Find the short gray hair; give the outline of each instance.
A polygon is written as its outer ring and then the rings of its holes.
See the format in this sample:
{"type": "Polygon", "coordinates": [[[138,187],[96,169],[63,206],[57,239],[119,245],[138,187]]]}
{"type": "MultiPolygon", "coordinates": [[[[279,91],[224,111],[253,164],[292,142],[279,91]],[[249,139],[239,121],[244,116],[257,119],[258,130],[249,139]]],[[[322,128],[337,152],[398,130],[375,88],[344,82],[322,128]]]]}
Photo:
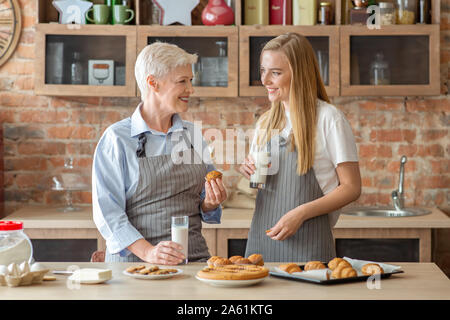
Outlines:
{"type": "Polygon", "coordinates": [[[147,78],[150,74],[157,78],[163,76],[176,67],[196,63],[198,58],[197,54],[190,54],[176,45],[162,42],[156,42],[146,46],[138,55],[135,66],[135,77],[141,93],[141,99],[143,100],[148,91],[147,82],[147,78]]]}

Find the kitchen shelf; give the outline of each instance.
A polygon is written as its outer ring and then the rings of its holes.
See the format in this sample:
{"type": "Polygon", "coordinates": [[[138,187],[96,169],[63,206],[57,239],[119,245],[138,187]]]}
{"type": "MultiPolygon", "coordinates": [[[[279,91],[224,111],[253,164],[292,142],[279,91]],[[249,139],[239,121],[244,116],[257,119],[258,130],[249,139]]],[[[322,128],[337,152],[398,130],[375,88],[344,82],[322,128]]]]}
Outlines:
{"type": "MultiPolygon", "coordinates": [[[[59,23],[59,14],[57,10],[52,3],[54,1],[46,0],[38,0],[37,13],[37,23],[59,23]]],[[[141,2],[149,1],[147,0],[128,0],[129,8],[135,12],[135,18],[127,25],[133,25],[138,24],[138,19],[136,18],[141,16],[140,9],[142,6],[141,2]]],[[[104,0],[88,0],[94,4],[104,4],[104,0]]]]}
{"type": "MultiPolygon", "coordinates": [[[[438,95],[440,91],[440,63],[439,59],[440,41],[440,0],[431,0],[431,24],[399,25],[383,26],[379,29],[370,29],[364,26],[342,24],[342,0],[333,0],[335,25],[296,26],[292,25],[243,25],[244,0],[232,0],[231,4],[235,12],[235,26],[173,26],[148,25],[149,0],[130,0],[130,7],[137,13],[132,25],[58,25],[58,13],[50,1],[38,0],[38,23],[36,27],[36,60],[35,94],[40,95],[117,96],[135,97],[139,95],[134,78],[134,66],[137,54],[150,42],[157,40],[173,42],[192,53],[197,53],[200,58],[218,56],[217,41],[225,41],[228,64],[228,80],[225,87],[222,81],[219,85],[207,86],[203,83],[194,87],[196,97],[267,96],[264,87],[259,84],[259,56],[262,45],[272,38],[286,32],[296,32],[307,37],[315,50],[325,52],[323,61],[328,63],[328,81],[324,81],[328,96],[371,96],[438,95]],[[86,84],[78,85],[67,84],[67,76],[61,85],[52,83],[45,74],[48,57],[47,43],[59,41],[68,44],[68,51],[74,50],[73,44],[77,43],[88,55],[92,53],[96,59],[113,59],[121,67],[125,67],[125,85],[120,82],[113,86],[91,86],[86,84]],[[392,80],[390,85],[371,85],[369,75],[373,55],[378,51],[383,51],[390,66],[392,80]]],[[[203,0],[195,10],[197,15],[208,1],[203,0]]],[[[64,69],[70,68],[70,57],[65,57],[64,69]]],[[[103,0],[95,0],[94,3],[103,3],[103,0]]]]}
{"type": "Polygon", "coordinates": [[[439,72],[440,68],[439,51],[439,25],[398,25],[384,26],[380,29],[368,30],[366,26],[340,26],[341,57],[341,96],[368,95],[374,96],[381,95],[403,96],[408,95],[438,95],[440,91],[440,81],[439,72]],[[374,56],[378,51],[382,53],[388,62],[391,75],[390,85],[371,85],[370,78],[370,67],[374,56]]]}
{"type": "Polygon", "coordinates": [[[188,27],[172,26],[138,26],[138,53],[147,45],[155,41],[162,41],[176,44],[190,53],[196,53],[199,57],[200,62],[205,57],[217,57],[219,48],[215,45],[217,41],[226,41],[228,65],[228,79],[226,86],[204,85],[194,86],[194,94],[191,96],[214,97],[218,96],[225,97],[236,97],[238,94],[238,28],[234,26],[216,26],[212,27],[206,26],[192,26],[188,27]]]}
{"type": "Polygon", "coordinates": [[[80,25],[75,28],[68,28],[68,25],[52,24],[37,24],[36,29],[36,60],[35,94],[40,95],[69,96],[126,96],[130,97],[136,95],[136,85],[133,71],[136,58],[136,27],[132,26],[104,25],[80,25]],[[113,85],[88,85],[88,60],[114,60],[114,69],[108,68],[108,72],[114,71],[116,80],[124,78],[124,83],[117,83],[113,85]],[[83,68],[85,72],[83,84],[70,84],[70,67],[72,60],[71,53],[80,49],[83,68]],[[53,49],[55,53],[51,55],[49,45],[51,43],[57,43],[60,49],[53,49]],[[57,59],[60,59],[57,67],[57,59]]]}
{"type": "Polygon", "coordinates": [[[325,59],[322,65],[326,63],[329,67],[326,77],[329,80],[325,82],[325,86],[328,96],[339,96],[339,27],[330,25],[328,26],[277,26],[273,25],[267,26],[239,26],[240,47],[239,60],[240,85],[239,96],[263,96],[267,95],[265,88],[260,84],[259,67],[259,56],[264,43],[278,35],[288,32],[295,32],[307,37],[316,53],[319,51],[325,52],[325,59]]]}

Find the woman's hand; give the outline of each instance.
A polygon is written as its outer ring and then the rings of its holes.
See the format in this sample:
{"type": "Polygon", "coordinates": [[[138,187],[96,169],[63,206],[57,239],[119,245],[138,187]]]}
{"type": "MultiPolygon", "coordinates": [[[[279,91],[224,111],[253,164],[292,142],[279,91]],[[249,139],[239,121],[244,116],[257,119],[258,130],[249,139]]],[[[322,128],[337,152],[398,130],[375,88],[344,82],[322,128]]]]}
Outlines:
{"type": "Polygon", "coordinates": [[[227,192],[221,178],[217,179],[213,179],[205,182],[205,198],[202,204],[202,208],[203,212],[207,212],[215,209],[223,202],[227,199],[227,192]]]}
{"type": "Polygon", "coordinates": [[[149,263],[155,264],[170,265],[176,265],[182,263],[186,258],[181,251],[183,249],[182,246],[172,241],[161,241],[156,245],[147,247],[144,256],[143,260],[149,263]]]}
{"type": "Polygon", "coordinates": [[[281,217],[280,219],[266,234],[274,240],[278,240],[282,241],[294,235],[303,223],[304,221],[304,216],[300,206],[291,210],[281,217]]]}
{"type": "Polygon", "coordinates": [[[245,157],[244,163],[239,167],[239,172],[243,175],[248,179],[250,179],[250,176],[255,172],[256,168],[254,161],[254,160],[249,154],[246,159],[245,157]]]}

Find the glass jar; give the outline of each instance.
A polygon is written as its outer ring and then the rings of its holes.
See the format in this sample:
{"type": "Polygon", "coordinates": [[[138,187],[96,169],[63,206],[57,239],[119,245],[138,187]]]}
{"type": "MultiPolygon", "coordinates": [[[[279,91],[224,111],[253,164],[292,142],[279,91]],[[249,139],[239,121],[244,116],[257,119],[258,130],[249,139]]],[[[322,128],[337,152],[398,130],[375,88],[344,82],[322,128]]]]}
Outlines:
{"type": "Polygon", "coordinates": [[[380,24],[383,25],[391,25],[396,24],[396,18],[395,11],[393,3],[387,2],[379,2],[380,14],[380,24]]]}
{"type": "Polygon", "coordinates": [[[332,22],[331,7],[331,3],[329,2],[321,2],[320,5],[318,15],[318,24],[325,25],[330,25],[332,22]]]}
{"type": "Polygon", "coordinates": [[[371,65],[370,72],[370,83],[373,85],[389,85],[390,83],[390,71],[388,63],[384,60],[384,56],[383,53],[376,53],[375,58],[371,65]]]}
{"type": "Polygon", "coordinates": [[[23,223],[15,221],[0,221],[0,265],[4,265],[7,266],[12,263],[20,264],[25,261],[31,264],[33,255],[33,250],[32,245],[30,240],[23,230],[23,223]]]}
{"type": "Polygon", "coordinates": [[[397,0],[396,3],[396,23],[399,24],[414,24],[415,22],[415,18],[417,7],[417,0],[397,0]]]}

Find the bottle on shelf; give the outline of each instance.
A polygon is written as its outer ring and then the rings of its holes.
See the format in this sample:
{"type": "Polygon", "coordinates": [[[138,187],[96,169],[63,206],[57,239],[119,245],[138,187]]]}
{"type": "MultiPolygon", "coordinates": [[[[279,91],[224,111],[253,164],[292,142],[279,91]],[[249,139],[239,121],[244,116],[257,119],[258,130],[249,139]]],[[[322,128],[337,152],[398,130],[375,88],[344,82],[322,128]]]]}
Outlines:
{"type": "Polygon", "coordinates": [[[293,0],[293,25],[315,25],[317,22],[317,4],[316,0],[293,0]]]}
{"type": "Polygon", "coordinates": [[[384,56],[383,53],[379,52],[375,54],[375,58],[371,65],[370,72],[370,83],[373,85],[389,85],[391,82],[390,75],[390,71],[388,63],[384,60],[384,56]]]}
{"type": "Polygon", "coordinates": [[[72,58],[71,69],[71,76],[70,81],[71,79],[71,84],[83,84],[84,76],[84,71],[83,66],[81,60],[81,56],[80,52],[73,52],[72,58]]]}
{"type": "Polygon", "coordinates": [[[430,22],[430,5],[429,0],[419,0],[418,5],[417,23],[422,24],[429,24],[430,22]]]}

